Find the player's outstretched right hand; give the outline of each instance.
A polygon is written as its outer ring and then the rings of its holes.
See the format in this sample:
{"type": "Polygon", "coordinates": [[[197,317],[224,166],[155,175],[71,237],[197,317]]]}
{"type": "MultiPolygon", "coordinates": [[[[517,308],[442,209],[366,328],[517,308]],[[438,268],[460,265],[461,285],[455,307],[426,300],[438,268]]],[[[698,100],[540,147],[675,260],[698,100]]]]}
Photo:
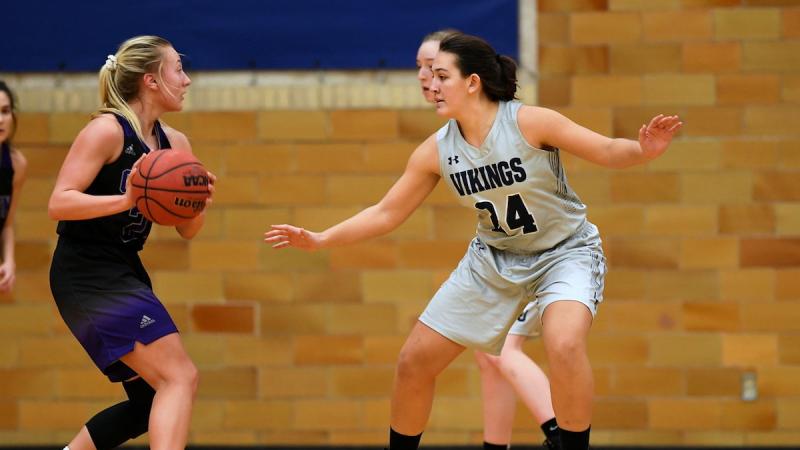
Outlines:
{"type": "Polygon", "coordinates": [[[285,224],[271,226],[272,230],[265,233],[264,238],[265,242],[272,245],[273,248],[278,249],[293,247],[304,250],[311,251],[316,250],[320,248],[320,238],[318,233],[311,232],[305,229],[285,224]]]}

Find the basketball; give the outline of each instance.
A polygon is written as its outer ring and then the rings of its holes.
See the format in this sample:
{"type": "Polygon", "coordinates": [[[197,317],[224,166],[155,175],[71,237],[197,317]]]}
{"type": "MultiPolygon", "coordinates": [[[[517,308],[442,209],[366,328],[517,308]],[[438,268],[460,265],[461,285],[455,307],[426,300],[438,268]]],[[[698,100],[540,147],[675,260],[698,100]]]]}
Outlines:
{"type": "Polygon", "coordinates": [[[209,180],[207,171],[199,160],[192,154],[186,151],[172,150],[154,150],[145,155],[131,180],[131,190],[135,200],[135,206],[148,220],[163,225],[176,225],[191,219],[198,215],[205,208],[206,200],[209,196],[209,180]]]}

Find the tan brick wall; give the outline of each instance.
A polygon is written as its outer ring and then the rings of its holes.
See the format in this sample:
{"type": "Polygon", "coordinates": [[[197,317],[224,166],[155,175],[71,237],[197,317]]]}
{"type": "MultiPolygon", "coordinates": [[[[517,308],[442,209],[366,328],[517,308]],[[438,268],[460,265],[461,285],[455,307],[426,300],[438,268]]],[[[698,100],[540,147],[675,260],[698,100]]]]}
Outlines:
{"type": "MultiPolygon", "coordinates": [[[[614,172],[565,156],[570,181],[588,204],[590,217],[600,227],[610,264],[606,294],[591,336],[590,350],[597,386],[593,440],[596,445],[800,445],[800,121],[800,9],[791,2],[723,0],[538,0],[539,100],[601,133],[632,138],[642,122],[657,112],[682,114],[686,127],[667,155],[647,166],[614,172]],[[760,397],[753,403],[738,399],[744,372],[756,372],[760,397]]],[[[293,222],[316,230],[331,225],[375,201],[397,179],[415,145],[442,123],[421,101],[414,85],[375,85],[357,93],[357,83],[304,87],[215,87],[199,78],[188,111],[166,119],[189,136],[199,157],[219,176],[218,193],[203,232],[192,242],[181,241],[171,229],[156,227],[143,256],[157,291],[182,330],[187,349],[202,371],[190,440],[197,444],[384,444],[388,422],[388,397],[396,355],[417,315],[461,256],[474,228],[472,213],[458,206],[441,185],[401,229],[386,237],[351,247],[315,253],[271,251],[260,239],[270,223],[293,222]]],[[[0,296],[3,344],[0,348],[0,443],[63,444],[91,413],[123,397],[122,390],[104,381],[59,318],[47,288],[49,257],[55,241],[54,226],[44,212],[56,171],[94,101],[94,88],[56,89],[25,85],[20,94],[23,105],[39,105],[22,114],[18,143],[30,161],[30,176],[18,210],[18,282],[14,293],[0,296]]],[[[479,376],[471,354],[464,354],[442,376],[425,443],[476,444],[481,438],[479,376]]],[[[518,406],[514,442],[536,444],[542,439],[529,412],[518,406]]],[[[540,341],[526,344],[533,358],[544,363],[540,341]]]]}
{"type": "MultiPolygon", "coordinates": [[[[798,321],[800,246],[798,219],[800,196],[797,165],[800,104],[797,97],[798,59],[788,56],[798,50],[798,6],[797,2],[711,1],[672,0],[658,1],[609,0],[601,1],[540,2],[540,102],[581,120],[578,108],[589,107],[608,117],[615,135],[633,137],[641,123],[657,112],[682,115],[686,128],[665,156],[645,167],[613,172],[569,159],[570,179],[577,189],[590,188],[589,215],[601,228],[610,264],[605,301],[591,334],[593,366],[607,371],[608,383],[598,383],[592,441],[599,444],[700,445],[799,445],[797,419],[799,325],[798,321]],[[739,400],[743,372],[756,372],[760,396],[754,403],[739,400]]],[[[601,121],[594,129],[606,133],[601,121]]]]}

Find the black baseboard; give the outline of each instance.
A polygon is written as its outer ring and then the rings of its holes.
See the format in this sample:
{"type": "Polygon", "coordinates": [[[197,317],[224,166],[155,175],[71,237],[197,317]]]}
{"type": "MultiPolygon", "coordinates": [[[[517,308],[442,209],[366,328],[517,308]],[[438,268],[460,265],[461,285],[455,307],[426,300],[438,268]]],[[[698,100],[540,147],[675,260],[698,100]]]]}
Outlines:
{"type": "MultiPolygon", "coordinates": [[[[190,445],[185,450],[385,450],[385,447],[377,446],[323,446],[315,445],[311,446],[297,445],[235,446],[190,445]]],[[[591,446],[591,450],[716,450],[800,450],[800,444],[793,446],[751,446],[731,447],[707,446],[591,446]]],[[[422,445],[420,450],[482,450],[481,445],[422,445]]],[[[13,446],[0,445],[0,450],[61,450],[60,446],[47,446],[37,445],[25,446],[21,445],[13,446]]],[[[532,445],[514,445],[512,450],[542,450],[542,446],[532,445]]],[[[124,446],[123,450],[149,450],[144,446],[124,446]]]]}

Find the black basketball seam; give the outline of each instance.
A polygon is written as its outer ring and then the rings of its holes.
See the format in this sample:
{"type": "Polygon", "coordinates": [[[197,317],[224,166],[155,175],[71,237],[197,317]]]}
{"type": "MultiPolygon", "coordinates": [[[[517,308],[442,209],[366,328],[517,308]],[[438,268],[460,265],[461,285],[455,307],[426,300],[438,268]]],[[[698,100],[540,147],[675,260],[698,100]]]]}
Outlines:
{"type": "MultiPolygon", "coordinates": [[[[149,178],[150,174],[150,173],[158,160],[166,154],[167,153],[164,152],[157,154],[154,161],[149,165],[148,169],[149,169],[146,175],[140,169],[140,173],[143,178],[149,178]]],[[[151,151],[146,153],[146,155],[148,155],[154,152],[156,152],[159,150],[154,150],[156,151],[151,151]]],[[[146,156],[145,159],[147,158],[146,156]]]]}
{"type": "Polygon", "coordinates": [[[207,194],[211,192],[206,186],[206,190],[195,190],[173,189],[156,187],[152,187],[147,188],[148,186],[135,183],[132,183],[131,187],[141,188],[143,191],[146,187],[149,191],[180,192],[178,193],[196,194],[205,193],[207,194]]]}
{"type": "Polygon", "coordinates": [[[199,194],[208,194],[210,191],[207,189],[202,191],[198,190],[197,191],[189,190],[174,189],[164,188],[150,188],[147,190],[152,191],[172,192],[176,193],[199,194]]]}
{"type": "MultiPolygon", "coordinates": [[[[144,181],[145,181],[145,185],[143,189],[143,195],[145,199],[145,206],[146,206],[149,217],[152,218],[154,217],[153,213],[150,207],[149,198],[147,195],[148,189],[149,179],[145,178],[144,181]]],[[[149,219],[153,222],[155,220],[149,219]]],[[[152,166],[151,164],[151,168],[152,170],[152,166]]]]}
{"type": "MultiPolygon", "coordinates": [[[[147,177],[142,172],[140,174],[144,180],[145,184],[143,188],[143,192],[145,200],[145,206],[147,210],[147,215],[152,218],[154,217],[153,212],[151,209],[149,201],[149,197],[147,196],[149,180],[149,173],[152,172],[153,168],[159,159],[167,153],[159,153],[156,157],[154,161],[150,164],[147,177]]],[[[153,222],[155,221],[151,219],[147,219],[153,222]]]]}
{"type": "Polygon", "coordinates": [[[144,200],[145,205],[147,202],[147,197],[143,195],[141,195],[136,198],[134,202],[134,206],[143,216],[144,214],[138,204],[140,200],[144,200]]]}
{"type": "MultiPolygon", "coordinates": [[[[188,166],[193,165],[197,165],[203,167],[202,163],[195,161],[190,162],[182,163],[181,164],[171,167],[162,173],[155,175],[151,176],[149,175],[143,178],[152,179],[156,179],[165,175],[175,170],[188,166]]],[[[152,164],[155,165],[155,162],[152,164]]]]}

